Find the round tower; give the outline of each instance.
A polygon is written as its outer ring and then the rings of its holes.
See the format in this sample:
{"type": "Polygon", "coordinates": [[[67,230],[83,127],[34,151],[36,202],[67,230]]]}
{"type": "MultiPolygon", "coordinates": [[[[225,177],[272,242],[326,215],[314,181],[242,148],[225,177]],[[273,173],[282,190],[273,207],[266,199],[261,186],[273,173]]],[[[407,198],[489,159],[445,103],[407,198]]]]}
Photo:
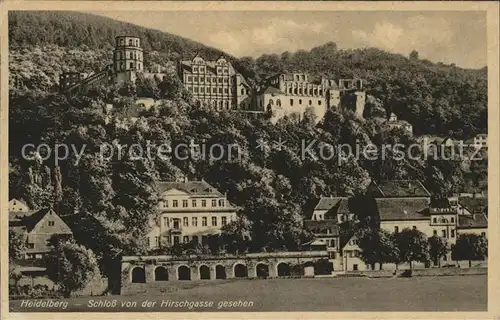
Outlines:
{"type": "Polygon", "coordinates": [[[142,72],[144,68],[143,59],[143,50],[141,47],[140,38],[132,36],[117,36],[115,39],[115,48],[113,56],[113,70],[116,76],[114,80],[118,83],[125,81],[130,81],[134,82],[136,78],[136,72],[142,72]]]}

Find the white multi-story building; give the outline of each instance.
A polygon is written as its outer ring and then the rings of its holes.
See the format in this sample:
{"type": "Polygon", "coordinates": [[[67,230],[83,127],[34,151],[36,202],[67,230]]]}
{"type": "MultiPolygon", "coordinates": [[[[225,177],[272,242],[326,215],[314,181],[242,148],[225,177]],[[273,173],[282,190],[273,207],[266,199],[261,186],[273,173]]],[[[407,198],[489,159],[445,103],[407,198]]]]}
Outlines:
{"type": "Polygon", "coordinates": [[[194,241],[199,243],[203,243],[207,236],[220,233],[221,227],[236,219],[236,208],[231,205],[224,194],[220,192],[205,181],[189,181],[185,180],[181,182],[161,182],[156,185],[161,198],[159,202],[159,216],[152,218],[152,223],[153,227],[148,236],[149,247],[152,249],[164,246],[170,246],[179,243],[188,243],[194,241]]]}

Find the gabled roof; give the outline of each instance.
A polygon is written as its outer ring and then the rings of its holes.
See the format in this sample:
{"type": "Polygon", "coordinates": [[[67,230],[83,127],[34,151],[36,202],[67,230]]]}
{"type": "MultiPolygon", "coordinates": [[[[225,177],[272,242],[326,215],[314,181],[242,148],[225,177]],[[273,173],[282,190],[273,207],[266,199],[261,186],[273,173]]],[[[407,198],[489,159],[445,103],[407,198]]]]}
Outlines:
{"type": "Polygon", "coordinates": [[[328,210],[326,214],[325,213],[325,218],[336,219],[337,215],[340,214],[348,214],[352,213],[349,208],[349,199],[347,198],[340,198],[338,202],[328,210]]]}
{"type": "Polygon", "coordinates": [[[21,203],[21,204],[25,204],[23,205],[28,206],[26,202],[22,199],[14,198],[12,198],[8,201],[10,202],[14,200],[21,203]]]}
{"type": "Polygon", "coordinates": [[[328,210],[339,203],[342,199],[346,199],[343,197],[321,197],[318,203],[314,209],[315,210],[328,210]]]}
{"type": "Polygon", "coordinates": [[[224,195],[212,186],[205,181],[200,181],[175,182],[158,182],[156,185],[157,191],[161,193],[165,192],[169,190],[175,189],[183,191],[190,195],[195,196],[204,196],[223,197],[224,195]]]}
{"type": "Polygon", "coordinates": [[[429,219],[429,211],[427,199],[423,198],[377,198],[375,200],[380,221],[405,220],[425,220],[429,219]]]}
{"type": "Polygon", "coordinates": [[[485,214],[481,213],[480,214],[468,215],[459,215],[458,218],[458,228],[462,229],[475,228],[487,228],[488,226],[488,220],[485,214]]]}
{"type": "Polygon", "coordinates": [[[385,180],[377,182],[372,181],[368,189],[368,193],[377,198],[404,197],[429,197],[431,196],[429,192],[419,180],[385,180]]]}
{"type": "Polygon", "coordinates": [[[355,238],[358,239],[361,237],[359,233],[361,233],[359,231],[349,230],[344,229],[344,232],[341,232],[340,239],[340,249],[343,250],[345,246],[349,243],[349,241],[355,238]]]}
{"type": "Polygon", "coordinates": [[[31,232],[42,219],[48,214],[52,214],[60,218],[53,209],[49,208],[44,208],[39,210],[26,212],[9,212],[9,226],[17,228],[26,228],[26,232],[31,232]]]}
{"type": "Polygon", "coordinates": [[[476,198],[470,197],[459,197],[458,201],[460,205],[472,213],[483,213],[486,209],[488,205],[488,200],[487,198],[475,197],[476,198]]]}

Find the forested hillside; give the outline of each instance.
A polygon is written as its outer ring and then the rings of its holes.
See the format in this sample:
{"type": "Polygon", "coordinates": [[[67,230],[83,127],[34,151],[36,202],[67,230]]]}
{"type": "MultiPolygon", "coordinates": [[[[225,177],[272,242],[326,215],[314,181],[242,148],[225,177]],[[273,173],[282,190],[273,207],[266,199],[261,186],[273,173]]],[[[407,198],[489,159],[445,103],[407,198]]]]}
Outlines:
{"type": "MultiPolygon", "coordinates": [[[[302,117],[292,116],[284,118],[274,125],[265,117],[246,117],[239,113],[198,110],[174,75],[160,83],[153,81],[136,84],[128,83],[121,87],[97,87],[72,99],[50,92],[59,72],[66,70],[92,71],[105,65],[109,59],[114,35],[129,33],[142,37],[150,63],[172,64],[182,56],[200,51],[212,59],[221,52],[175,36],[95,16],[73,13],[11,13],[9,22],[10,48],[9,152],[9,196],[24,199],[33,209],[51,205],[62,215],[78,213],[83,216],[74,227],[75,236],[95,252],[106,272],[114,273],[108,262],[122,255],[144,252],[144,236],[149,227],[148,219],[156,213],[157,195],[153,187],[156,181],[174,179],[186,174],[191,179],[204,179],[227,194],[229,200],[239,207],[240,220],[226,227],[224,233],[237,238],[233,243],[239,243],[243,234],[250,234],[253,241],[247,251],[295,249],[309,237],[303,230],[302,220],[309,216],[319,197],[332,195],[362,197],[371,179],[420,179],[436,198],[460,190],[487,189],[487,160],[434,160],[421,150],[413,151],[413,158],[401,157],[395,151],[374,159],[352,157],[339,162],[337,157],[318,159],[300,156],[302,143],[316,142],[312,150],[318,154],[325,145],[349,145],[353,150],[371,143],[378,146],[402,144],[404,152],[419,139],[400,129],[389,131],[372,117],[373,105],[367,105],[367,116],[363,119],[346,110],[329,110],[317,126],[310,112],[302,117]],[[119,161],[107,161],[99,157],[99,147],[104,144],[147,145],[149,141],[154,143],[189,144],[191,140],[207,144],[238,144],[243,159],[189,158],[185,160],[154,157],[135,160],[127,155],[119,161]],[[87,148],[78,162],[74,156],[55,165],[53,153],[46,161],[22,159],[21,146],[42,143],[52,147],[59,143],[78,149],[87,148]],[[153,93],[162,100],[159,106],[141,114],[136,122],[123,127],[123,117],[133,105],[133,101],[145,92],[153,93]],[[281,150],[270,147],[280,138],[287,143],[281,150]],[[261,138],[270,142],[267,148],[257,149],[257,141],[261,138]],[[108,103],[115,105],[111,117],[105,110],[108,103]]],[[[330,43],[308,51],[263,56],[257,59],[243,58],[237,61],[239,70],[255,81],[275,72],[298,71],[335,78],[359,76],[365,79],[367,91],[385,107],[412,123],[417,134],[428,133],[444,136],[467,137],[487,129],[486,70],[467,70],[420,60],[414,52],[411,59],[374,49],[358,50],[337,50],[335,44],[330,43]]],[[[357,207],[357,215],[374,214],[357,207]]]]}
{"type": "MultiPolygon", "coordinates": [[[[322,75],[333,79],[357,77],[365,78],[365,87],[369,95],[378,99],[387,110],[396,113],[398,117],[412,123],[415,133],[466,138],[487,131],[487,69],[473,70],[462,69],[453,65],[436,64],[419,58],[417,52],[412,52],[409,57],[385,52],[374,48],[350,50],[338,50],[336,44],[332,42],[309,50],[264,55],[256,59],[249,57],[238,59],[229,56],[236,68],[254,83],[267,76],[279,72],[294,71],[307,72],[317,79],[322,75]]],[[[191,57],[198,52],[210,59],[217,58],[221,51],[181,37],[94,15],[71,12],[9,12],[9,30],[11,86],[47,90],[57,84],[58,74],[63,71],[74,70],[85,72],[97,71],[110,62],[114,36],[122,34],[133,34],[142,38],[142,45],[146,51],[145,66],[162,65],[173,69],[177,61],[184,57],[191,57]]],[[[368,102],[366,116],[381,115],[378,110],[373,111],[373,105],[368,102]]]]}
{"type": "MultiPolygon", "coordinates": [[[[9,12],[9,22],[10,80],[11,86],[44,91],[50,90],[58,83],[58,74],[65,71],[96,72],[111,62],[114,39],[116,35],[130,34],[142,38],[141,44],[145,51],[145,68],[159,65],[172,67],[172,63],[184,57],[193,57],[197,52],[210,59],[214,59],[221,55],[221,51],[181,37],[99,16],[75,12],[9,12]]],[[[234,57],[226,56],[234,61],[234,57]]]]}
{"type": "MultiPolygon", "coordinates": [[[[318,78],[322,76],[334,79],[358,77],[365,80],[364,84],[368,94],[380,100],[388,111],[393,112],[401,119],[409,121],[417,134],[432,134],[462,138],[487,131],[487,69],[475,70],[465,70],[452,65],[437,64],[418,58],[418,52],[413,52],[408,58],[398,54],[393,54],[374,48],[350,50],[338,50],[336,44],[332,42],[308,51],[286,52],[279,55],[274,54],[264,55],[256,59],[248,58],[241,59],[252,73],[260,77],[277,72],[296,71],[306,71],[318,78]]],[[[369,103],[367,112],[369,115],[372,107],[369,103]]]]}

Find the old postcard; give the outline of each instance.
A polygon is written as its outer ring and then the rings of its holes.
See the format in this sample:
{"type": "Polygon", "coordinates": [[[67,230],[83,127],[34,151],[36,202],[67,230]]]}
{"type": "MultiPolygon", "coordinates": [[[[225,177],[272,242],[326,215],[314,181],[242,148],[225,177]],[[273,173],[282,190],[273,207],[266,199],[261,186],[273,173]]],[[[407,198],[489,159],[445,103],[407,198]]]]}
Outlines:
{"type": "Polygon", "coordinates": [[[2,9],[1,185],[2,189],[2,315],[8,319],[53,318],[271,318],[450,318],[499,319],[500,307],[495,303],[499,290],[498,147],[499,4],[492,2],[395,3],[341,2],[63,2],[4,2],[2,9]]]}

